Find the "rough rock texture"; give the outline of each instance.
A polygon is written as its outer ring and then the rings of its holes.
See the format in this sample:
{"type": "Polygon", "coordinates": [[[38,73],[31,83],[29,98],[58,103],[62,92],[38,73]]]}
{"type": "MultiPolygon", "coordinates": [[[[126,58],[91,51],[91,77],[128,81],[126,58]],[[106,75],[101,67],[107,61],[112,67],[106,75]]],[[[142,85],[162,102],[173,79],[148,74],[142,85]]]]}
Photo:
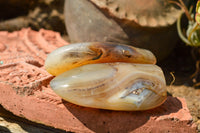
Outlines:
{"type": "Polygon", "coordinates": [[[68,43],[62,40],[59,34],[52,31],[43,30],[43,29],[38,32],[28,29],[24,29],[12,33],[4,32],[0,32],[0,103],[3,107],[17,115],[39,123],[41,123],[68,131],[79,132],[191,132],[189,133],[196,132],[196,125],[192,123],[192,118],[187,107],[185,100],[181,98],[168,97],[167,101],[161,106],[152,110],[140,112],[141,111],[133,112],[111,111],[98,109],[94,109],[82,107],[64,101],[59,97],[50,89],[49,82],[53,77],[44,70],[43,64],[47,54],[58,47],[68,44],[68,43]]]}
{"type": "Polygon", "coordinates": [[[0,30],[13,31],[18,30],[25,27],[31,27],[36,30],[43,28],[55,31],[59,31],[61,33],[66,34],[65,29],[64,19],[63,10],[64,0],[13,0],[9,0],[3,1],[5,0],[0,0],[0,30]]]}
{"type": "Polygon", "coordinates": [[[200,99],[200,90],[198,89],[193,88],[195,87],[188,87],[183,85],[181,86],[172,86],[167,88],[168,92],[172,94],[172,96],[177,97],[184,97],[186,101],[187,105],[191,115],[192,115],[193,122],[195,122],[196,123],[198,128],[198,132],[200,132],[200,101],[199,103],[200,99]]]}
{"type": "Polygon", "coordinates": [[[1,106],[0,107],[0,133],[67,133],[63,130],[61,130],[46,126],[45,126],[41,124],[35,123],[20,117],[14,115],[10,112],[6,110],[1,106]]]}

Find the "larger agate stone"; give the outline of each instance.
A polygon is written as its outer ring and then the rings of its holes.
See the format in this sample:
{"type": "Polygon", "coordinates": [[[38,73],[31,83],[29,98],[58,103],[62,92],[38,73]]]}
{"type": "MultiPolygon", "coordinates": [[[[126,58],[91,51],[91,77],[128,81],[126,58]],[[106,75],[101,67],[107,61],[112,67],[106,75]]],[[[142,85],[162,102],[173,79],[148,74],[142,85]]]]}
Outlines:
{"type": "Polygon", "coordinates": [[[57,49],[50,54],[48,56],[45,63],[46,70],[50,73],[57,76],[49,83],[54,92],[65,100],[78,105],[88,107],[115,110],[131,111],[132,110],[145,110],[154,108],[160,105],[165,101],[167,96],[165,79],[161,68],[155,65],[156,59],[154,55],[150,51],[125,45],[109,43],[92,42],[90,43],[85,43],[71,44],[57,49]]]}

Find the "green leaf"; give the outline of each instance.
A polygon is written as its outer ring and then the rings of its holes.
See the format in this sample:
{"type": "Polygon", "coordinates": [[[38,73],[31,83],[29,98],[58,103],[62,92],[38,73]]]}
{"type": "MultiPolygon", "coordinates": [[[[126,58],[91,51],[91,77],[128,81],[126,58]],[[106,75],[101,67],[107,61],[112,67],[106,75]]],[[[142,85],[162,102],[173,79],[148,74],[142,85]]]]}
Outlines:
{"type": "Polygon", "coordinates": [[[200,0],[198,0],[197,4],[196,5],[196,13],[200,13],[200,0]]]}
{"type": "Polygon", "coordinates": [[[196,10],[195,19],[198,25],[200,25],[200,0],[198,0],[196,6],[196,10]]]}
{"type": "Polygon", "coordinates": [[[195,19],[199,26],[200,24],[200,13],[196,13],[195,18],[195,19]]]}

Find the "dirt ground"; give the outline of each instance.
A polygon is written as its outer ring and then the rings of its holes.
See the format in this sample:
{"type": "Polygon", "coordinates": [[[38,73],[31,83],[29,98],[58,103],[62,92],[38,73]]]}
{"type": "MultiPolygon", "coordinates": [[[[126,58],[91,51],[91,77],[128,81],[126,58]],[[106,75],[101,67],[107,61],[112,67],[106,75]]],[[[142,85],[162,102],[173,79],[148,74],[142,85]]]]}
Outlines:
{"type": "Polygon", "coordinates": [[[200,133],[200,86],[197,84],[200,83],[199,76],[200,78],[200,73],[196,71],[196,63],[197,59],[194,57],[198,57],[197,48],[194,49],[188,46],[187,46],[180,41],[179,41],[176,46],[175,48],[168,58],[160,62],[158,62],[158,64],[163,70],[165,74],[168,87],[168,95],[171,95],[177,97],[182,97],[186,99],[188,106],[189,109],[193,118],[193,120],[198,126],[198,130],[200,133]],[[174,77],[175,79],[174,84],[173,81],[174,77]],[[193,76],[195,72],[196,76],[193,76]]]}

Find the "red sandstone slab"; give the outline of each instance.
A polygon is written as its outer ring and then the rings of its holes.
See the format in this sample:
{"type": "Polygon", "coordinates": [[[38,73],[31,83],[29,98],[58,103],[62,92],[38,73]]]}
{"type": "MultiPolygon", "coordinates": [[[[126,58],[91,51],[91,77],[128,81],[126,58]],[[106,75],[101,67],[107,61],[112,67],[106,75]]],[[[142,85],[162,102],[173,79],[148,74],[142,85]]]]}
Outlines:
{"type": "Polygon", "coordinates": [[[19,116],[24,117],[32,121],[40,123],[69,131],[78,132],[145,132],[189,132],[191,133],[196,132],[196,125],[192,123],[192,119],[184,99],[178,98],[168,97],[167,101],[161,106],[152,110],[140,112],[141,111],[133,112],[111,111],[108,110],[94,109],[82,107],[64,101],[59,97],[50,89],[49,82],[53,77],[44,70],[43,65],[47,54],[58,47],[68,44],[67,42],[63,41],[58,33],[46,30],[41,30],[37,32],[30,29],[24,29],[12,33],[4,32],[0,32],[0,103],[8,110],[19,116]]]}

